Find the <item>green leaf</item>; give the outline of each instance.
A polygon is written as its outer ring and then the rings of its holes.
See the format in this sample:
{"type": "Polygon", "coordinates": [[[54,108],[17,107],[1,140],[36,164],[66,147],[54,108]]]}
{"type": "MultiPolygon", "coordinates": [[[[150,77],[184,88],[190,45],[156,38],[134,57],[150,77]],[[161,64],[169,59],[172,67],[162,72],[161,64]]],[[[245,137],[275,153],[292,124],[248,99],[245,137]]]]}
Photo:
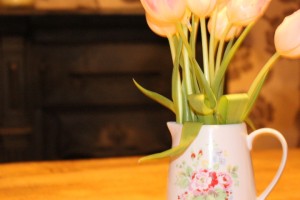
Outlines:
{"type": "Polygon", "coordinates": [[[249,100],[249,102],[246,110],[243,117],[246,118],[252,109],[261,90],[267,76],[272,67],[276,61],[280,56],[278,53],[275,53],[268,61],[261,70],[253,82],[248,92],[249,100]]]}
{"type": "Polygon", "coordinates": [[[181,175],[182,176],[179,175],[177,183],[179,186],[179,187],[184,189],[188,187],[189,185],[189,178],[185,176],[181,175]]]}
{"type": "Polygon", "coordinates": [[[245,93],[241,94],[233,94],[225,95],[221,96],[221,97],[218,103],[217,110],[219,121],[222,124],[227,124],[240,123],[244,121],[243,117],[247,107],[249,99],[248,95],[245,93]]]}
{"type": "Polygon", "coordinates": [[[193,167],[192,169],[189,165],[186,169],[186,176],[188,177],[192,176],[193,170],[194,172],[193,167]]]}
{"type": "Polygon", "coordinates": [[[216,103],[216,98],[209,84],[205,78],[204,74],[199,65],[196,59],[194,58],[192,58],[193,68],[194,66],[194,72],[196,77],[199,82],[200,86],[204,89],[205,93],[207,96],[209,100],[211,106],[214,107],[215,107],[216,103]]]}
{"type": "Polygon", "coordinates": [[[207,104],[207,100],[204,94],[192,94],[194,95],[189,95],[188,99],[191,107],[197,114],[206,115],[212,114],[214,110],[210,108],[207,104]]]}
{"type": "Polygon", "coordinates": [[[226,191],[225,191],[222,189],[218,188],[215,190],[217,194],[217,196],[212,198],[212,200],[225,200],[227,197],[226,191]]]}
{"type": "Polygon", "coordinates": [[[220,166],[220,165],[221,164],[217,163],[213,165],[213,169],[216,170],[218,170],[220,166]]]}
{"type": "Polygon", "coordinates": [[[217,121],[216,117],[212,114],[208,115],[197,115],[197,118],[198,122],[208,125],[217,124],[218,121],[217,121]]]}
{"type": "Polygon", "coordinates": [[[193,200],[206,200],[208,199],[204,196],[196,196],[198,197],[193,197],[193,200]]]}
{"type": "Polygon", "coordinates": [[[245,118],[245,123],[250,127],[252,131],[256,130],[256,128],[253,122],[250,118],[245,118]]]}
{"type": "Polygon", "coordinates": [[[207,200],[207,198],[203,196],[196,196],[198,197],[194,197],[193,200],[207,200]]]}
{"type": "Polygon", "coordinates": [[[144,94],[150,98],[156,101],[162,105],[166,107],[175,113],[174,105],[172,101],[165,97],[157,93],[151,91],[144,88],[140,85],[133,79],[133,81],[137,88],[144,94]]]}
{"type": "Polygon", "coordinates": [[[194,140],[200,131],[202,125],[201,123],[193,122],[187,122],[183,124],[183,127],[180,141],[179,145],[168,150],[158,153],[143,157],[138,161],[141,162],[153,160],[160,159],[168,157],[173,157],[178,156],[185,151],[188,147],[194,140]]]}

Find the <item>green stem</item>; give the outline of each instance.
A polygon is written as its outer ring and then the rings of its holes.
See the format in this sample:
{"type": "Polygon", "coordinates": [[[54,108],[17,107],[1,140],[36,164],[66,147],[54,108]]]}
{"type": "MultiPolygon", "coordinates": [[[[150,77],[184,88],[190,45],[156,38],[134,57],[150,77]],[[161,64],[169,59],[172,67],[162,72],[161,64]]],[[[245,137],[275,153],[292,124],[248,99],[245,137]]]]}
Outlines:
{"type": "Polygon", "coordinates": [[[196,47],[196,43],[198,28],[199,22],[199,18],[194,15],[193,15],[191,21],[192,19],[191,30],[186,27],[182,27],[183,32],[185,36],[184,38],[189,38],[189,47],[185,42],[185,46],[183,49],[183,69],[182,73],[183,81],[182,79],[183,85],[182,83],[183,103],[183,108],[184,112],[183,121],[194,121],[196,120],[196,116],[190,108],[189,105],[188,100],[188,96],[196,92],[200,93],[199,92],[199,87],[197,83],[197,79],[195,77],[194,73],[194,69],[191,65],[190,57],[188,48],[189,49],[190,47],[193,53],[191,56],[195,57],[196,47]],[[190,30],[190,34],[189,35],[188,30],[190,30]]]}
{"type": "Polygon", "coordinates": [[[183,79],[182,84],[182,99],[183,115],[183,120],[182,118],[183,123],[189,121],[193,121],[192,111],[191,110],[188,103],[188,94],[186,90],[187,86],[186,87],[187,81],[183,79]]]}
{"type": "MultiPolygon", "coordinates": [[[[190,45],[192,49],[192,53],[193,52],[196,52],[197,36],[198,33],[199,19],[197,16],[194,15],[193,14],[191,19],[192,21],[192,27],[190,35],[190,45]]],[[[191,83],[192,81],[193,92],[196,93],[200,93],[200,89],[194,72],[194,68],[192,67],[190,62],[189,69],[192,77],[191,83]]],[[[194,54],[195,57],[195,53],[194,54]]]]}
{"type": "Polygon", "coordinates": [[[203,59],[204,74],[207,81],[210,85],[210,74],[208,58],[208,52],[207,35],[206,22],[205,18],[201,18],[200,20],[201,32],[202,43],[203,59]]]}
{"type": "Polygon", "coordinates": [[[183,50],[184,66],[183,65],[184,74],[186,85],[187,94],[189,95],[193,93],[192,85],[193,81],[192,77],[191,76],[190,67],[190,63],[189,56],[185,48],[183,50]]]}
{"type": "MultiPolygon", "coordinates": [[[[187,96],[193,93],[193,80],[191,76],[190,65],[190,61],[188,51],[186,47],[183,47],[182,51],[183,55],[183,63],[184,63],[182,67],[182,76],[183,82],[182,86],[183,98],[183,105],[184,121],[188,121],[192,119],[190,108],[189,110],[187,99],[188,99],[187,96]]],[[[186,37],[187,39],[188,35],[188,29],[185,27],[183,30],[186,37]]]]}
{"type": "MultiPolygon", "coordinates": [[[[184,66],[183,66],[185,81],[187,95],[189,95],[193,93],[192,86],[193,85],[192,82],[193,81],[191,77],[190,66],[189,54],[187,48],[185,47],[183,47],[183,52],[184,66]]],[[[188,30],[187,29],[185,30],[184,31],[186,38],[188,37],[188,32],[187,32],[188,30]]]]}
{"type": "Polygon", "coordinates": [[[199,65],[192,50],[184,33],[180,24],[177,24],[177,27],[179,34],[186,49],[190,58],[193,69],[196,75],[196,77],[200,84],[203,88],[209,100],[212,107],[214,107],[216,104],[216,99],[214,94],[211,88],[209,83],[206,79],[204,74],[199,65]]]}
{"type": "Polygon", "coordinates": [[[216,71],[218,71],[220,67],[221,61],[223,56],[222,55],[224,51],[224,47],[226,35],[227,35],[231,27],[229,24],[225,29],[221,39],[220,40],[218,50],[216,61],[216,71]]]}
{"type": "Polygon", "coordinates": [[[177,26],[177,30],[187,51],[189,52],[187,53],[193,57],[195,56],[195,54],[192,50],[192,48],[191,48],[186,35],[185,34],[182,27],[180,23],[177,23],[176,28],[177,26]]]}
{"type": "Polygon", "coordinates": [[[167,37],[168,39],[170,48],[173,64],[175,62],[176,52],[176,47],[174,39],[175,35],[173,38],[173,36],[169,36],[167,37]]]}
{"type": "Polygon", "coordinates": [[[209,51],[209,64],[210,76],[211,84],[214,79],[215,73],[215,37],[214,37],[216,29],[216,24],[217,12],[214,12],[211,19],[212,19],[212,27],[210,36],[209,51]]]}
{"type": "MultiPolygon", "coordinates": [[[[224,76],[220,84],[219,90],[217,95],[216,93],[217,99],[218,99],[222,96],[224,92],[225,76],[224,76]]],[[[226,57],[226,56],[230,50],[233,44],[234,39],[231,39],[229,43],[228,43],[224,52],[224,57],[226,57]]]]}
{"type": "Polygon", "coordinates": [[[234,38],[232,38],[228,43],[225,50],[224,55],[225,58],[232,47],[234,40],[234,38]]]}
{"type": "MultiPolygon", "coordinates": [[[[196,73],[192,73],[194,74],[201,73],[201,76],[195,76],[197,80],[200,77],[204,77],[203,71],[201,69],[199,65],[196,60],[195,55],[195,51],[192,51],[192,49],[182,28],[180,24],[178,22],[177,26],[177,29],[180,36],[182,43],[183,41],[184,46],[186,49],[188,53],[189,57],[191,61],[191,66],[192,64],[191,70],[196,73]],[[195,65],[196,62],[197,67],[194,67],[195,65]],[[196,68],[198,67],[199,69],[196,68]]],[[[201,80],[201,81],[205,86],[204,88],[210,87],[207,81],[205,80],[201,80]]],[[[199,88],[196,82],[194,82],[194,86],[195,88],[199,88]]],[[[207,89],[204,89],[205,90],[207,91],[207,89]]],[[[213,95],[208,95],[211,96],[213,95]]]]}
{"type": "MultiPolygon", "coordinates": [[[[181,83],[180,68],[179,70],[180,64],[180,60],[182,48],[182,41],[180,40],[179,39],[178,44],[176,50],[174,54],[173,70],[172,75],[172,98],[176,115],[176,122],[181,123],[183,122],[183,109],[182,104],[183,100],[182,93],[181,83]]],[[[172,39],[171,42],[171,43],[175,43],[174,42],[172,39]]],[[[172,44],[173,47],[174,44],[172,44]]]]}
{"type": "Polygon", "coordinates": [[[235,43],[226,56],[227,57],[224,57],[219,69],[216,74],[213,86],[212,87],[215,95],[219,93],[220,85],[224,76],[228,66],[233,57],[240,46],[248,34],[255,23],[252,23],[248,25],[240,36],[235,43]]]}
{"type": "Polygon", "coordinates": [[[198,31],[199,22],[199,18],[194,15],[192,17],[192,30],[190,38],[190,44],[192,48],[192,51],[195,52],[196,50],[197,37],[198,31]]]}

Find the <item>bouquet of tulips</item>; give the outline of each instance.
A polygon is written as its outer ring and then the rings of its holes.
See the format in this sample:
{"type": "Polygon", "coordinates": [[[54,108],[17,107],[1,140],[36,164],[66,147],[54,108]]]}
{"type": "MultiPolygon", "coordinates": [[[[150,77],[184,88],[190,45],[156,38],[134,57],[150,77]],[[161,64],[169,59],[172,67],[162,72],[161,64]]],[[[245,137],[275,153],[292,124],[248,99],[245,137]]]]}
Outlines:
{"type": "MultiPolygon", "coordinates": [[[[236,52],[257,20],[262,17],[272,0],[141,0],[145,12],[147,24],[153,32],[168,39],[173,63],[172,82],[172,97],[168,98],[143,87],[134,80],[135,85],[147,96],[171,110],[176,116],[176,122],[184,125],[183,130],[197,130],[204,124],[231,124],[245,122],[251,124],[248,116],[260,92],[266,78],[273,65],[279,57],[300,58],[300,9],[286,17],[276,30],[274,39],[276,52],[269,59],[256,77],[247,93],[233,94],[224,94],[224,87],[225,75],[230,63],[236,52]],[[199,38],[203,49],[197,49],[196,44],[199,38]],[[201,52],[201,56],[197,55],[197,51],[201,52]],[[197,60],[200,56],[202,60],[197,60]]],[[[195,138],[196,131],[191,135],[190,131],[183,131],[179,146],[159,154],[154,154],[152,158],[163,157],[180,153],[195,138]]]]}

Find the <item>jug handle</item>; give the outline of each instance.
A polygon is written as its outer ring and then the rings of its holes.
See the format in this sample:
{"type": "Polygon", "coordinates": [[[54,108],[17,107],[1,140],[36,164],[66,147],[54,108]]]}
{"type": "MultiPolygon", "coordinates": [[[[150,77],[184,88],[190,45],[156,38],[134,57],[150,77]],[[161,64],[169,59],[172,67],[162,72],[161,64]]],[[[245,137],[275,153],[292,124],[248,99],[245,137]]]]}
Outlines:
{"type": "Polygon", "coordinates": [[[279,140],[281,144],[282,148],[282,153],[281,162],[277,171],[274,177],[271,182],[263,192],[258,196],[256,200],[265,200],[265,198],[269,195],[271,191],[274,187],[278,181],[284,169],[286,163],[288,150],[287,142],[286,141],[282,134],[278,131],[274,129],[268,128],[263,128],[254,131],[247,136],[248,147],[250,151],[252,148],[253,141],[257,136],[265,134],[269,134],[272,136],[273,136],[279,140]]]}

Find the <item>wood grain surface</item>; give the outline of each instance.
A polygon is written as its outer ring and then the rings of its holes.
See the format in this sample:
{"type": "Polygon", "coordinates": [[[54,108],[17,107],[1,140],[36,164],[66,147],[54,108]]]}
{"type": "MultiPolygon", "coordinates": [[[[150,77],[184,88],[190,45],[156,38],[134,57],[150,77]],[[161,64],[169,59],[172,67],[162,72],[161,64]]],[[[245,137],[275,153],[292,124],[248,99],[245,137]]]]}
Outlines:
{"type": "MultiPolygon", "coordinates": [[[[95,200],[128,200],[162,200],[166,199],[166,187],[168,168],[168,160],[143,164],[137,164],[138,157],[126,157],[124,158],[117,158],[86,160],[65,161],[37,162],[6,164],[0,165],[0,199],[7,200],[95,200]]],[[[300,149],[290,149],[287,164],[283,175],[267,200],[284,200],[282,199],[296,200],[300,200],[300,149]]],[[[261,150],[252,152],[257,188],[258,193],[262,192],[274,175],[279,163],[281,155],[281,150],[261,150]]]]}

